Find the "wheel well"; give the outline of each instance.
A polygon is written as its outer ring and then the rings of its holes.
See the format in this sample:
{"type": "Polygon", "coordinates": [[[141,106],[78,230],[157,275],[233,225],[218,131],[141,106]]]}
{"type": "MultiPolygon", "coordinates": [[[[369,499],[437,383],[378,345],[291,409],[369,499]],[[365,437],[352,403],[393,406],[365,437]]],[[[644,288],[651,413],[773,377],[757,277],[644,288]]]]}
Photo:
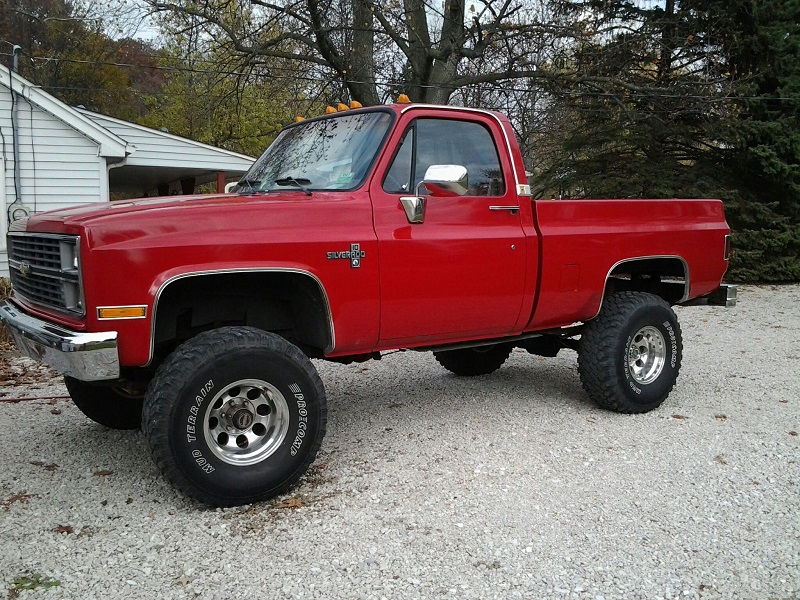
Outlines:
{"type": "Polygon", "coordinates": [[[606,296],[611,293],[622,290],[650,292],[663,298],[671,304],[675,304],[687,298],[689,290],[689,278],[688,267],[683,259],[676,257],[654,257],[626,260],[614,266],[610,272],[606,281],[605,292],[606,296]]]}
{"type": "Polygon", "coordinates": [[[162,290],[154,310],[154,357],[162,357],[173,350],[177,345],[203,331],[229,325],[246,325],[276,333],[300,347],[308,356],[319,357],[333,346],[333,334],[328,301],[321,284],[310,275],[288,272],[239,272],[188,276],[175,280],[162,290]]]}

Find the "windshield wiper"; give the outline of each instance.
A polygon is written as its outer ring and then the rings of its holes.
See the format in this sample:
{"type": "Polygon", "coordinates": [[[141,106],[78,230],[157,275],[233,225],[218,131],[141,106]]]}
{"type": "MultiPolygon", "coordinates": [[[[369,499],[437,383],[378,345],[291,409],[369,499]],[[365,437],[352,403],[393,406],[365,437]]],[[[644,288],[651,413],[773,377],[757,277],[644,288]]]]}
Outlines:
{"type": "MultiPolygon", "coordinates": [[[[246,186],[250,191],[250,193],[254,193],[258,191],[258,187],[261,185],[262,181],[257,179],[249,179],[245,178],[238,181],[237,184],[238,187],[246,186]]],[[[241,190],[236,190],[241,193],[241,190]]]]}
{"type": "Polygon", "coordinates": [[[279,186],[286,186],[293,185],[301,189],[306,195],[311,196],[312,192],[306,186],[312,182],[306,178],[296,178],[291,176],[287,176],[275,180],[274,183],[279,186]]]}

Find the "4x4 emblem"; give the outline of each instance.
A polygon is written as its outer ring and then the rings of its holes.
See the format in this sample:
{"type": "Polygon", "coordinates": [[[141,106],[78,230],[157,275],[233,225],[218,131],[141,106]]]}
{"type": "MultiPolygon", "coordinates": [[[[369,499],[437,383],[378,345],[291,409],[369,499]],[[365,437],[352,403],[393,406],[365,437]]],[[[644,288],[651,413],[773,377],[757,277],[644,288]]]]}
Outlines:
{"type": "Polygon", "coordinates": [[[350,243],[350,251],[335,251],[327,252],[326,256],[328,260],[337,259],[349,259],[352,268],[359,268],[361,264],[361,259],[365,257],[366,253],[360,249],[360,243],[350,243]]]}

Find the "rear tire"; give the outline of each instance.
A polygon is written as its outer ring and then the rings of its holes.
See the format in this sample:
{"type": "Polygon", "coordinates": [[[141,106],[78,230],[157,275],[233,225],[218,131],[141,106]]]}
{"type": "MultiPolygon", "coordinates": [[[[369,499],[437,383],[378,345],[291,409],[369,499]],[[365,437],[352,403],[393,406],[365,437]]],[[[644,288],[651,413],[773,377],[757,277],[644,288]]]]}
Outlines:
{"type": "Polygon", "coordinates": [[[142,417],[143,397],[127,393],[120,388],[109,385],[89,383],[67,376],[64,379],[67,390],[73,402],[86,417],[108,428],[122,430],[131,430],[140,428],[142,417]]]}
{"type": "Polygon", "coordinates": [[[501,344],[454,350],[433,352],[435,359],[446,369],[459,376],[474,376],[490,374],[500,368],[511,354],[512,346],[505,344],[501,344]]]}
{"type": "Polygon", "coordinates": [[[586,324],[579,343],[578,368],[582,385],[592,400],[602,408],[623,413],[645,413],[660,406],[673,388],[680,368],[682,353],[681,331],[675,313],[666,301],[650,293],[623,291],[609,296],[604,303],[598,316],[586,324]]]}
{"type": "Polygon", "coordinates": [[[250,327],[224,327],[202,333],[186,342],[171,354],[158,369],[145,397],[143,427],[153,458],[167,480],[188,496],[212,506],[235,506],[263,500],[284,493],[305,473],[317,454],[325,432],[327,416],[325,391],[319,376],[308,358],[295,346],[277,335],[250,327]]]}

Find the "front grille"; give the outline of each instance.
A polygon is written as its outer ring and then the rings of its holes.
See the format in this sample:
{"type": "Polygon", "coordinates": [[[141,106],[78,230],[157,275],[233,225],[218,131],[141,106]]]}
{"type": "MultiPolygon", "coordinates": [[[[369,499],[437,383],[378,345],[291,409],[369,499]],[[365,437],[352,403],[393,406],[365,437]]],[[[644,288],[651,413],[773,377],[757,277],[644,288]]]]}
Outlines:
{"type": "Polygon", "coordinates": [[[10,277],[15,293],[34,304],[64,312],[83,315],[84,311],[79,266],[79,238],[74,236],[47,234],[8,233],[8,250],[10,277]]]}

